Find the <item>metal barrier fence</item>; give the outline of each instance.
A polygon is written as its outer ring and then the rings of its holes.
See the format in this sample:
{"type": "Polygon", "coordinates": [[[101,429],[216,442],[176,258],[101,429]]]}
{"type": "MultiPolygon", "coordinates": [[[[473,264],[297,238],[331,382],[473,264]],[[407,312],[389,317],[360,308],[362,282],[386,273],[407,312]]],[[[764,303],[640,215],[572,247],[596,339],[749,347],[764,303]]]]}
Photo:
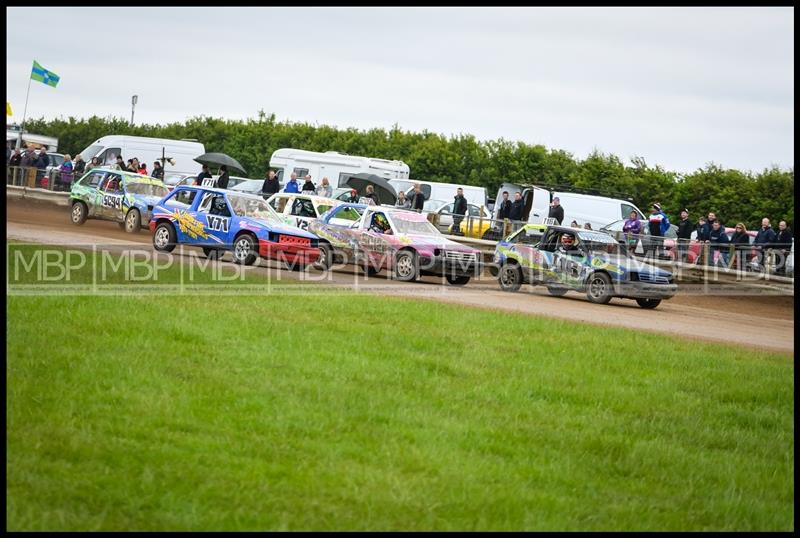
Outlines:
{"type": "Polygon", "coordinates": [[[34,188],[39,188],[54,191],[61,191],[66,192],[70,190],[72,183],[82,174],[77,174],[73,173],[71,177],[63,177],[58,169],[50,167],[46,168],[27,167],[19,166],[7,166],[7,185],[34,188]]]}

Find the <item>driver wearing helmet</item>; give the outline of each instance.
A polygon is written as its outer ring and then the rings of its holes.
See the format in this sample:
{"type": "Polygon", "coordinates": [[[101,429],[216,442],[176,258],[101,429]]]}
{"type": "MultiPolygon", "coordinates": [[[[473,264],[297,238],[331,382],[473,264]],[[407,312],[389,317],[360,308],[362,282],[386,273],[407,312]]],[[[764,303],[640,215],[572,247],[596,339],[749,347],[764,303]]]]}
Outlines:
{"type": "Polygon", "coordinates": [[[563,253],[570,254],[574,254],[579,253],[576,244],[576,237],[571,233],[567,232],[562,234],[559,240],[558,250],[563,253]]]}
{"type": "Polygon", "coordinates": [[[218,196],[213,199],[212,204],[212,208],[210,212],[212,215],[228,216],[228,209],[224,197],[218,196]]]}
{"type": "Polygon", "coordinates": [[[384,234],[393,234],[389,223],[386,217],[382,213],[378,213],[373,216],[372,223],[369,229],[377,233],[384,234]]]}

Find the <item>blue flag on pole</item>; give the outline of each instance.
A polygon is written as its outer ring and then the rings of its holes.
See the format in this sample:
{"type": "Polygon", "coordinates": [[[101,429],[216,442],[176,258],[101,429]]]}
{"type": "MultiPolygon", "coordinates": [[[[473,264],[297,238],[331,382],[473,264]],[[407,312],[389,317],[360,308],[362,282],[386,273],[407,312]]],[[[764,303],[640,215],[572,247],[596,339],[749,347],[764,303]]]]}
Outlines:
{"type": "Polygon", "coordinates": [[[52,87],[56,87],[60,79],[60,77],[54,73],[44,68],[34,60],[31,76],[31,79],[39,81],[52,87]]]}

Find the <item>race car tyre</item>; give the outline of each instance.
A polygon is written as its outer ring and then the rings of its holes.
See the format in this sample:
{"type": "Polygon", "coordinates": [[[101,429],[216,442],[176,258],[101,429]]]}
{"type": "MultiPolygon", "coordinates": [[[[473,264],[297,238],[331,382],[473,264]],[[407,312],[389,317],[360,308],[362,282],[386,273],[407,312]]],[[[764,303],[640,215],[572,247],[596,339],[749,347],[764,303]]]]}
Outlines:
{"type": "Polygon", "coordinates": [[[522,279],[523,278],[521,269],[517,263],[506,263],[499,269],[498,281],[502,290],[509,292],[516,292],[522,287],[522,279]]]}
{"type": "Polygon", "coordinates": [[[76,225],[80,225],[84,224],[87,219],[87,206],[83,202],[77,201],[72,205],[71,219],[72,223],[76,225]]]}
{"type": "Polygon", "coordinates": [[[456,286],[461,286],[466,285],[470,281],[471,277],[469,276],[459,276],[445,275],[446,279],[449,284],[456,286]]]}
{"type": "Polygon", "coordinates": [[[419,272],[417,256],[413,251],[403,250],[398,253],[396,257],[394,266],[396,279],[402,281],[411,281],[416,280],[419,272]]]}
{"type": "Polygon", "coordinates": [[[331,247],[326,243],[321,243],[319,247],[320,252],[320,256],[317,261],[313,265],[313,267],[321,271],[324,271],[330,268],[332,264],[332,255],[333,255],[331,247]]]}
{"type": "Polygon", "coordinates": [[[636,300],[637,304],[644,309],[653,309],[657,307],[661,303],[661,299],[651,299],[641,298],[636,300]]]}
{"type": "Polygon", "coordinates": [[[590,277],[587,283],[587,297],[591,302],[599,304],[607,304],[610,300],[612,298],[613,290],[610,278],[604,273],[593,273],[590,277]]]}
{"type": "Polygon", "coordinates": [[[140,214],[138,209],[132,208],[127,212],[125,219],[125,231],[128,233],[135,233],[139,232],[141,228],[140,223],[140,214]]]}
{"type": "Polygon", "coordinates": [[[206,258],[213,260],[217,260],[221,257],[219,249],[207,247],[202,247],[202,251],[206,258]]]}
{"type": "Polygon", "coordinates": [[[556,287],[548,286],[547,289],[550,294],[554,296],[559,297],[564,295],[567,293],[568,289],[564,288],[560,288],[556,287]]]}
{"type": "Polygon", "coordinates": [[[153,245],[155,250],[163,252],[172,252],[176,245],[176,233],[172,224],[168,222],[160,222],[156,228],[153,235],[153,245]]]}
{"type": "Polygon", "coordinates": [[[239,236],[235,241],[233,251],[234,263],[241,264],[248,266],[253,264],[258,257],[255,240],[250,234],[245,233],[239,236]]]}

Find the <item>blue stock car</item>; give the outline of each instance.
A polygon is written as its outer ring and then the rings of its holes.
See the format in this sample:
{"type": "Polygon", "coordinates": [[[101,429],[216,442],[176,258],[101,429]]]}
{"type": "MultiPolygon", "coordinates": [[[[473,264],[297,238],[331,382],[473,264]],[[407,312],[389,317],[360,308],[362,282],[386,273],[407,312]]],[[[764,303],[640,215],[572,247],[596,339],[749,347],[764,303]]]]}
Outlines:
{"type": "Polygon", "coordinates": [[[280,218],[261,196],[232,192],[228,190],[197,186],[178,186],[155,205],[149,225],[152,232],[154,249],[170,253],[178,243],[201,247],[207,257],[216,259],[223,251],[230,250],[236,263],[252,265],[259,256],[283,261],[288,267],[298,269],[315,262],[319,257],[318,240],[316,236],[298,228],[284,224],[280,218]]]}
{"type": "Polygon", "coordinates": [[[608,303],[612,297],[635,299],[642,308],[656,308],[663,299],[668,299],[675,295],[677,288],[671,273],[642,262],[631,257],[624,246],[619,244],[613,236],[602,232],[550,225],[544,233],[534,225],[526,225],[499,243],[496,247],[492,272],[498,278],[501,289],[505,291],[518,291],[523,284],[544,285],[552,295],[560,296],[571,290],[585,293],[591,302],[603,304],[608,303]],[[562,238],[565,234],[574,237],[572,245],[562,238]]]}

